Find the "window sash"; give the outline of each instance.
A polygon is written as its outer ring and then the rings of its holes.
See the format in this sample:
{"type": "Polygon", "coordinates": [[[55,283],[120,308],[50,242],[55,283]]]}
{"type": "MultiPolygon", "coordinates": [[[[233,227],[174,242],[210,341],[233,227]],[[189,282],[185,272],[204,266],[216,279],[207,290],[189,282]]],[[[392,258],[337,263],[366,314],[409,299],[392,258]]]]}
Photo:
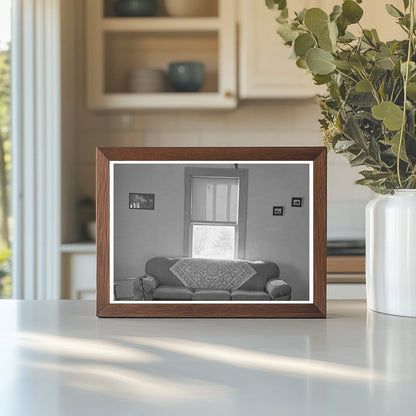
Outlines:
{"type": "MultiPolygon", "coordinates": [[[[218,223],[214,224],[205,222],[204,223],[200,223],[192,222],[190,226],[189,241],[190,239],[190,251],[189,255],[190,257],[194,257],[193,249],[194,247],[193,237],[194,233],[194,227],[195,225],[210,226],[221,226],[234,227],[234,247],[232,259],[237,259],[238,257],[239,246],[238,248],[239,229],[238,224],[234,223],[235,224],[225,223],[227,224],[222,223],[218,223]]],[[[202,257],[197,257],[200,258],[204,258],[202,257]]]]}
{"type": "Polygon", "coordinates": [[[185,207],[184,230],[184,256],[192,256],[192,234],[193,224],[201,223],[203,225],[235,225],[237,238],[235,248],[235,258],[245,259],[245,242],[246,222],[247,200],[248,169],[241,168],[237,169],[229,168],[191,167],[185,167],[185,207]],[[192,205],[191,201],[192,179],[194,177],[236,178],[239,179],[237,224],[236,220],[232,222],[212,221],[207,222],[196,221],[192,219],[192,205]]]}

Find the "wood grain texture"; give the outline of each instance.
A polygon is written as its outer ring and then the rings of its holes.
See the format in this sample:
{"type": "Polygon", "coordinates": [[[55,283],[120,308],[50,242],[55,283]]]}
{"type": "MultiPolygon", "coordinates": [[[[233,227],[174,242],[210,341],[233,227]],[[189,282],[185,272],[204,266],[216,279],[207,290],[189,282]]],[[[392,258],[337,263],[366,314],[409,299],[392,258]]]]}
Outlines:
{"type": "Polygon", "coordinates": [[[153,148],[97,148],[97,193],[96,197],[97,205],[97,317],[152,317],[237,318],[322,318],[326,317],[326,191],[326,147],[251,147],[231,148],[225,147],[217,148],[207,147],[153,148]],[[255,303],[249,304],[233,303],[219,304],[207,303],[201,304],[174,302],[167,304],[146,303],[134,304],[110,304],[109,274],[110,196],[110,161],[150,161],[148,160],[161,161],[277,161],[313,161],[313,247],[314,251],[313,272],[314,277],[313,288],[313,303],[307,304],[255,303]]]}

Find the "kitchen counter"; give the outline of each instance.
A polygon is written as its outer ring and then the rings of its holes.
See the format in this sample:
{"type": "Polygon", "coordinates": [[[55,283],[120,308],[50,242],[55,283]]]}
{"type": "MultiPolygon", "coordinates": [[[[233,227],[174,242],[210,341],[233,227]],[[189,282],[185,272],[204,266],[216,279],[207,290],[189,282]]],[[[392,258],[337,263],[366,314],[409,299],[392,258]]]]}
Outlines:
{"type": "Polygon", "coordinates": [[[329,301],[327,320],[201,319],[99,319],[95,317],[95,303],[91,301],[0,301],[0,414],[5,416],[26,415],[157,415],[265,415],[269,414],[294,415],[416,415],[415,389],[416,385],[416,319],[396,317],[368,311],[363,301],[329,301]]]}

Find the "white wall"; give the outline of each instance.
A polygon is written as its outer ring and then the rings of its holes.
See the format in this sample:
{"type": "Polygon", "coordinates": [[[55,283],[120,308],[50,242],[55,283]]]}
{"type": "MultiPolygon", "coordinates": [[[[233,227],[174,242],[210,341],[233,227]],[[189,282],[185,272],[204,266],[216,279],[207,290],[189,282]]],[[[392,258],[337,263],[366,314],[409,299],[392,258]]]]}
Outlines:
{"type": "MultiPolygon", "coordinates": [[[[116,165],[114,173],[114,228],[115,280],[143,275],[145,262],[154,256],[184,257],[184,191],[185,165],[116,165]],[[128,209],[129,192],[148,193],[155,193],[155,210],[140,210],[128,209]]],[[[292,286],[292,300],[304,300],[309,298],[309,220],[308,216],[309,204],[309,177],[307,165],[256,165],[240,164],[239,167],[248,169],[247,227],[246,232],[246,259],[272,261],[278,264],[281,270],[281,277],[292,286]],[[283,205],[286,209],[285,216],[272,216],[272,208],[276,205],[283,205]],[[304,205],[300,208],[290,206],[292,197],[304,197],[304,205]]]]}

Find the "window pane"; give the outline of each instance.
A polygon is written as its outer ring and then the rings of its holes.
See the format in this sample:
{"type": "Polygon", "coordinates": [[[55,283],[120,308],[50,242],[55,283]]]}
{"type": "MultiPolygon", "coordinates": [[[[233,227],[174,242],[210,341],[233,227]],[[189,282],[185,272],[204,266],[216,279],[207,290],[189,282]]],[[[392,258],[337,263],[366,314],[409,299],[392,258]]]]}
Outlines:
{"type": "Polygon", "coordinates": [[[231,226],[192,225],[192,257],[201,258],[233,259],[235,258],[235,227],[231,226]]]}
{"type": "Polygon", "coordinates": [[[239,178],[227,178],[205,177],[194,177],[192,180],[192,221],[212,221],[237,222],[238,212],[238,200],[239,178]]]}

